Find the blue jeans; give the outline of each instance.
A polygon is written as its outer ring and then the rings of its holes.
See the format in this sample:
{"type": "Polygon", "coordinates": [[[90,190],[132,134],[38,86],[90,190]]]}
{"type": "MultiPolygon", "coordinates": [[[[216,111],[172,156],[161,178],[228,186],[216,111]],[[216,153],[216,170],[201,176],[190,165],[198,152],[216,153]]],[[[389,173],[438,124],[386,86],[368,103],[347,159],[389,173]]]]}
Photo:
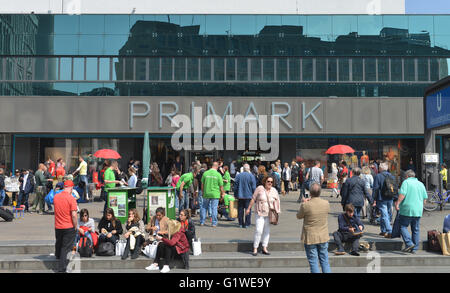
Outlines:
{"type": "Polygon", "coordinates": [[[355,215],[359,218],[361,218],[361,215],[362,207],[356,207],[355,205],[355,215]]]}
{"type": "Polygon", "coordinates": [[[420,222],[420,217],[411,217],[400,215],[399,214],[400,228],[400,232],[403,239],[407,248],[408,247],[415,245],[414,249],[412,250],[416,251],[418,250],[420,241],[420,228],[419,230],[420,222]],[[408,230],[408,226],[411,226],[412,238],[408,230]]]}
{"type": "Polygon", "coordinates": [[[80,181],[85,183],[84,194],[83,198],[86,199],[87,199],[88,193],[88,188],[89,188],[87,175],[80,175],[80,181]]]}
{"type": "Polygon", "coordinates": [[[218,214],[217,210],[219,201],[219,199],[215,199],[203,198],[203,201],[200,210],[200,224],[205,224],[206,212],[211,206],[211,208],[212,224],[214,226],[216,226],[218,222],[217,214],[218,214]]]}
{"type": "Polygon", "coordinates": [[[25,210],[28,211],[29,209],[29,193],[27,193],[25,194],[22,190],[19,194],[18,199],[18,203],[17,203],[20,207],[20,205],[24,205],[25,206],[25,210]]]}
{"type": "Polygon", "coordinates": [[[382,200],[377,202],[377,206],[381,213],[380,222],[380,226],[382,234],[383,233],[392,233],[392,227],[390,223],[391,221],[392,206],[393,202],[392,200],[382,200]]]}
{"type": "Polygon", "coordinates": [[[3,206],[3,203],[6,196],[5,190],[3,189],[4,190],[0,190],[0,206],[3,206]]]}
{"type": "MultiPolygon", "coordinates": [[[[189,207],[189,192],[187,190],[183,190],[183,194],[181,199],[177,198],[178,201],[179,199],[178,210],[179,212],[184,209],[188,209],[189,207]]],[[[178,189],[178,194],[176,195],[179,195],[179,191],[178,189]]]]}
{"type": "Polygon", "coordinates": [[[312,273],[320,273],[319,265],[318,264],[318,260],[320,261],[320,265],[323,273],[331,273],[331,271],[328,260],[328,242],[323,243],[310,245],[304,245],[308,261],[310,265],[311,274],[312,273]]]}

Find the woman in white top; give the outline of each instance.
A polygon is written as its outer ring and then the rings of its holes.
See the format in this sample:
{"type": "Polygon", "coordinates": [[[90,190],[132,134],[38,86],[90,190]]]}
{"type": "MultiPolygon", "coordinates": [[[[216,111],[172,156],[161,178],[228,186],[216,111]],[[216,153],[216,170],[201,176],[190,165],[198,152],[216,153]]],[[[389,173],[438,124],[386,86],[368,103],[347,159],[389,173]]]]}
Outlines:
{"type": "Polygon", "coordinates": [[[93,240],[91,234],[95,232],[95,223],[93,219],[89,217],[89,213],[87,209],[82,209],[80,212],[80,216],[78,220],[78,225],[77,229],[78,231],[75,244],[76,243],[78,243],[81,237],[81,235],[83,235],[90,239],[92,244],[93,244],[93,240]],[[86,230],[80,227],[85,227],[89,229],[87,230],[86,230]]]}
{"type": "MultiPolygon", "coordinates": [[[[371,171],[369,167],[368,166],[364,166],[362,169],[362,174],[360,175],[361,179],[365,182],[365,187],[369,194],[372,194],[372,191],[374,180],[373,176],[371,175],[371,171]]],[[[364,200],[364,205],[362,211],[362,215],[364,218],[370,215],[368,210],[369,210],[368,206],[369,204],[367,199],[364,200]]]]}
{"type": "Polygon", "coordinates": [[[333,183],[337,183],[338,181],[338,171],[336,163],[332,163],[331,168],[331,178],[333,181],[333,183]]]}
{"type": "Polygon", "coordinates": [[[128,183],[128,187],[133,188],[135,188],[137,183],[136,169],[135,171],[134,167],[130,167],[128,171],[130,176],[127,183],[128,183]]]}
{"type": "Polygon", "coordinates": [[[271,209],[275,209],[278,214],[280,213],[280,199],[277,190],[273,186],[274,182],[274,178],[271,176],[265,176],[262,181],[263,185],[258,186],[255,191],[252,199],[246,211],[246,215],[249,215],[252,207],[256,202],[256,229],[254,239],[253,251],[252,255],[255,256],[257,255],[257,251],[262,237],[262,253],[267,255],[271,255],[267,250],[270,234],[269,211],[269,204],[271,209]]]}

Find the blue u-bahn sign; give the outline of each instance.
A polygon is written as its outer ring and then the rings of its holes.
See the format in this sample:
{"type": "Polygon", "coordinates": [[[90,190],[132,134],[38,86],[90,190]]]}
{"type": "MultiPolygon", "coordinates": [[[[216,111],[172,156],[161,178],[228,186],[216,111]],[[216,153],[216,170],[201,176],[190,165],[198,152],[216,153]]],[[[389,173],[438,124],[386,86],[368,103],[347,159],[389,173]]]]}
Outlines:
{"type": "Polygon", "coordinates": [[[425,125],[425,129],[428,130],[432,129],[443,128],[450,125],[450,76],[436,83],[427,89],[424,99],[425,125]]]}

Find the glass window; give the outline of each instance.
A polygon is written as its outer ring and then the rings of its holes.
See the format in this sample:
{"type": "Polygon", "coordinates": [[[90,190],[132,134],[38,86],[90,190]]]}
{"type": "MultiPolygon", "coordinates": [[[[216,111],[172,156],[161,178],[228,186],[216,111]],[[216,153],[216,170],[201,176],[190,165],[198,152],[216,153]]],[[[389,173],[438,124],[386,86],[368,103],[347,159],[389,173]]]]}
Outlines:
{"type": "Polygon", "coordinates": [[[184,58],[175,58],[175,80],[185,80],[186,78],[186,59],[184,58]]]}
{"type": "Polygon", "coordinates": [[[201,74],[200,80],[211,80],[211,58],[200,58],[201,74]]]}
{"type": "Polygon", "coordinates": [[[238,73],[237,79],[241,81],[249,80],[248,79],[248,59],[246,58],[239,58],[237,61],[237,75],[238,73]]]}
{"type": "Polygon", "coordinates": [[[82,35],[80,36],[79,45],[79,54],[82,55],[100,55],[104,54],[104,36],[102,35],[82,35]]]}
{"type": "Polygon", "coordinates": [[[292,81],[300,81],[300,59],[298,58],[290,58],[289,61],[289,80],[292,81]]]}
{"type": "Polygon", "coordinates": [[[404,65],[405,77],[405,81],[415,81],[415,59],[413,58],[404,58],[404,65]]]}
{"type": "Polygon", "coordinates": [[[450,35],[436,35],[435,38],[435,46],[438,47],[442,48],[446,50],[450,50],[450,35]]]}
{"type": "Polygon", "coordinates": [[[60,61],[60,70],[59,74],[60,76],[60,80],[72,80],[72,58],[61,58],[60,61]]]}
{"type": "Polygon", "coordinates": [[[199,58],[188,58],[188,80],[198,80],[199,78],[199,58]]]}
{"type": "Polygon", "coordinates": [[[209,35],[227,35],[231,34],[231,16],[229,15],[206,15],[206,33],[209,35]]]}
{"type": "Polygon", "coordinates": [[[365,80],[368,81],[376,81],[376,63],[375,58],[366,58],[364,59],[365,63],[365,80]]]}
{"type": "Polygon", "coordinates": [[[56,35],[53,37],[54,43],[53,55],[78,55],[79,51],[78,52],[79,36],[75,35],[56,35]]]}
{"type": "Polygon", "coordinates": [[[333,33],[332,32],[332,27],[331,16],[307,16],[307,34],[308,36],[317,37],[324,41],[331,41],[333,33]]]}
{"type": "Polygon", "coordinates": [[[80,30],[81,34],[104,34],[105,32],[105,15],[81,15],[80,18],[80,30]]]}
{"type": "Polygon", "coordinates": [[[358,25],[358,21],[357,16],[348,15],[342,16],[344,15],[341,15],[337,16],[332,16],[332,20],[333,40],[335,40],[338,36],[342,36],[347,35],[353,32],[357,32],[358,25]]]}
{"type": "Polygon", "coordinates": [[[128,15],[105,15],[105,34],[128,34],[130,31],[130,16],[128,15]]]}
{"type": "Polygon", "coordinates": [[[229,81],[236,80],[236,59],[234,58],[227,58],[226,61],[226,80],[231,80],[229,81]]]}
{"type": "Polygon", "coordinates": [[[403,74],[402,59],[400,58],[391,58],[391,80],[394,81],[402,81],[403,79],[403,74]]]}
{"type": "Polygon", "coordinates": [[[162,80],[172,80],[173,64],[172,60],[174,59],[172,58],[162,58],[161,62],[162,66],[162,71],[161,76],[162,80]]]}
{"type": "Polygon", "coordinates": [[[313,59],[311,58],[304,58],[302,61],[302,80],[305,81],[312,81],[313,79],[313,59]]]}
{"type": "Polygon", "coordinates": [[[245,35],[254,35],[258,33],[256,30],[256,16],[252,15],[232,15],[231,18],[231,33],[235,36],[240,35],[238,36],[245,35]]]}
{"type": "Polygon", "coordinates": [[[54,19],[54,27],[53,25],[54,34],[78,34],[80,29],[80,16],[78,15],[56,15],[52,16],[54,19]]]}
{"type": "Polygon", "coordinates": [[[382,16],[361,15],[359,16],[358,17],[358,33],[360,36],[375,35],[380,35],[380,34],[382,27],[382,16]]]}
{"type": "Polygon", "coordinates": [[[378,58],[378,80],[381,81],[388,81],[389,79],[389,59],[387,58],[378,58]]]}
{"type": "MultiPolygon", "coordinates": [[[[105,35],[104,38],[104,46],[102,49],[105,55],[120,55],[127,54],[123,48],[124,48],[129,36],[127,35],[105,35]]],[[[137,44],[135,49],[139,49],[139,51],[143,51],[147,53],[147,55],[151,55],[150,49],[146,50],[149,46],[140,40],[136,40],[135,44],[137,44]]],[[[137,55],[139,53],[132,51],[132,53],[137,55]]]]}
{"type": "Polygon", "coordinates": [[[104,81],[109,80],[110,80],[110,58],[100,58],[99,61],[99,79],[104,81]]]}
{"type": "Polygon", "coordinates": [[[160,59],[158,58],[149,58],[149,80],[159,80],[160,76],[159,74],[160,68],[160,59]]]}
{"type": "Polygon", "coordinates": [[[224,75],[225,77],[224,70],[224,58],[214,58],[214,80],[224,80],[224,75]]]}
{"type": "Polygon", "coordinates": [[[98,74],[97,76],[98,70],[98,65],[97,58],[87,58],[86,61],[86,79],[91,81],[98,80],[98,74]]]}
{"type": "Polygon", "coordinates": [[[362,81],[363,79],[363,59],[361,58],[353,58],[352,61],[352,73],[353,81],[362,81]]]}
{"type": "Polygon", "coordinates": [[[278,58],[276,64],[276,80],[279,81],[286,81],[287,79],[287,59],[285,58],[279,59],[281,58],[278,58]]]}
{"type": "Polygon", "coordinates": [[[437,35],[450,35],[450,29],[449,31],[450,25],[450,15],[440,15],[438,16],[434,16],[434,33],[437,35]]]}
{"type": "Polygon", "coordinates": [[[253,59],[250,59],[251,63],[251,80],[259,80],[263,79],[260,77],[262,76],[261,71],[261,59],[257,58],[253,59]]]}
{"type": "Polygon", "coordinates": [[[337,79],[337,62],[335,58],[329,58],[328,61],[328,80],[331,81],[336,81],[337,79]]]}
{"type": "Polygon", "coordinates": [[[428,81],[429,77],[428,72],[428,58],[418,58],[418,80],[421,81],[428,81]]]}
{"type": "Polygon", "coordinates": [[[390,28],[403,29],[407,30],[408,28],[408,18],[404,15],[384,15],[383,17],[382,15],[383,24],[383,28],[390,28]]]}
{"type": "Polygon", "coordinates": [[[273,81],[274,79],[274,59],[272,58],[264,58],[263,61],[263,80],[268,81],[273,81]]]}
{"type": "MultiPolygon", "coordinates": [[[[73,80],[83,80],[85,79],[84,75],[85,69],[84,58],[73,58],[73,80]]],[[[64,63],[63,63],[61,59],[61,67],[62,67],[64,63]]]]}
{"type": "Polygon", "coordinates": [[[316,58],[316,80],[319,81],[326,81],[327,79],[327,74],[326,59],[324,58],[316,58]]]}
{"type": "Polygon", "coordinates": [[[339,81],[349,81],[349,59],[347,58],[339,58],[339,81]]]}

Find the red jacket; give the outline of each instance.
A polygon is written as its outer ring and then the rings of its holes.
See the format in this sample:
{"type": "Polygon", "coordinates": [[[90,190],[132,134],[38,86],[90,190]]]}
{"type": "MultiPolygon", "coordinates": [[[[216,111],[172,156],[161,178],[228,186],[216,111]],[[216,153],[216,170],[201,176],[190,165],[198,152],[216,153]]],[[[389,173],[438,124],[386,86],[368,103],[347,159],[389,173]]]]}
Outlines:
{"type": "Polygon", "coordinates": [[[161,240],[166,244],[170,246],[175,246],[178,254],[180,254],[188,252],[190,247],[187,239],[184,232],[184,229],[181,228],[177,233],[173,234],[171,240],[164,238],[161,240]]]}

